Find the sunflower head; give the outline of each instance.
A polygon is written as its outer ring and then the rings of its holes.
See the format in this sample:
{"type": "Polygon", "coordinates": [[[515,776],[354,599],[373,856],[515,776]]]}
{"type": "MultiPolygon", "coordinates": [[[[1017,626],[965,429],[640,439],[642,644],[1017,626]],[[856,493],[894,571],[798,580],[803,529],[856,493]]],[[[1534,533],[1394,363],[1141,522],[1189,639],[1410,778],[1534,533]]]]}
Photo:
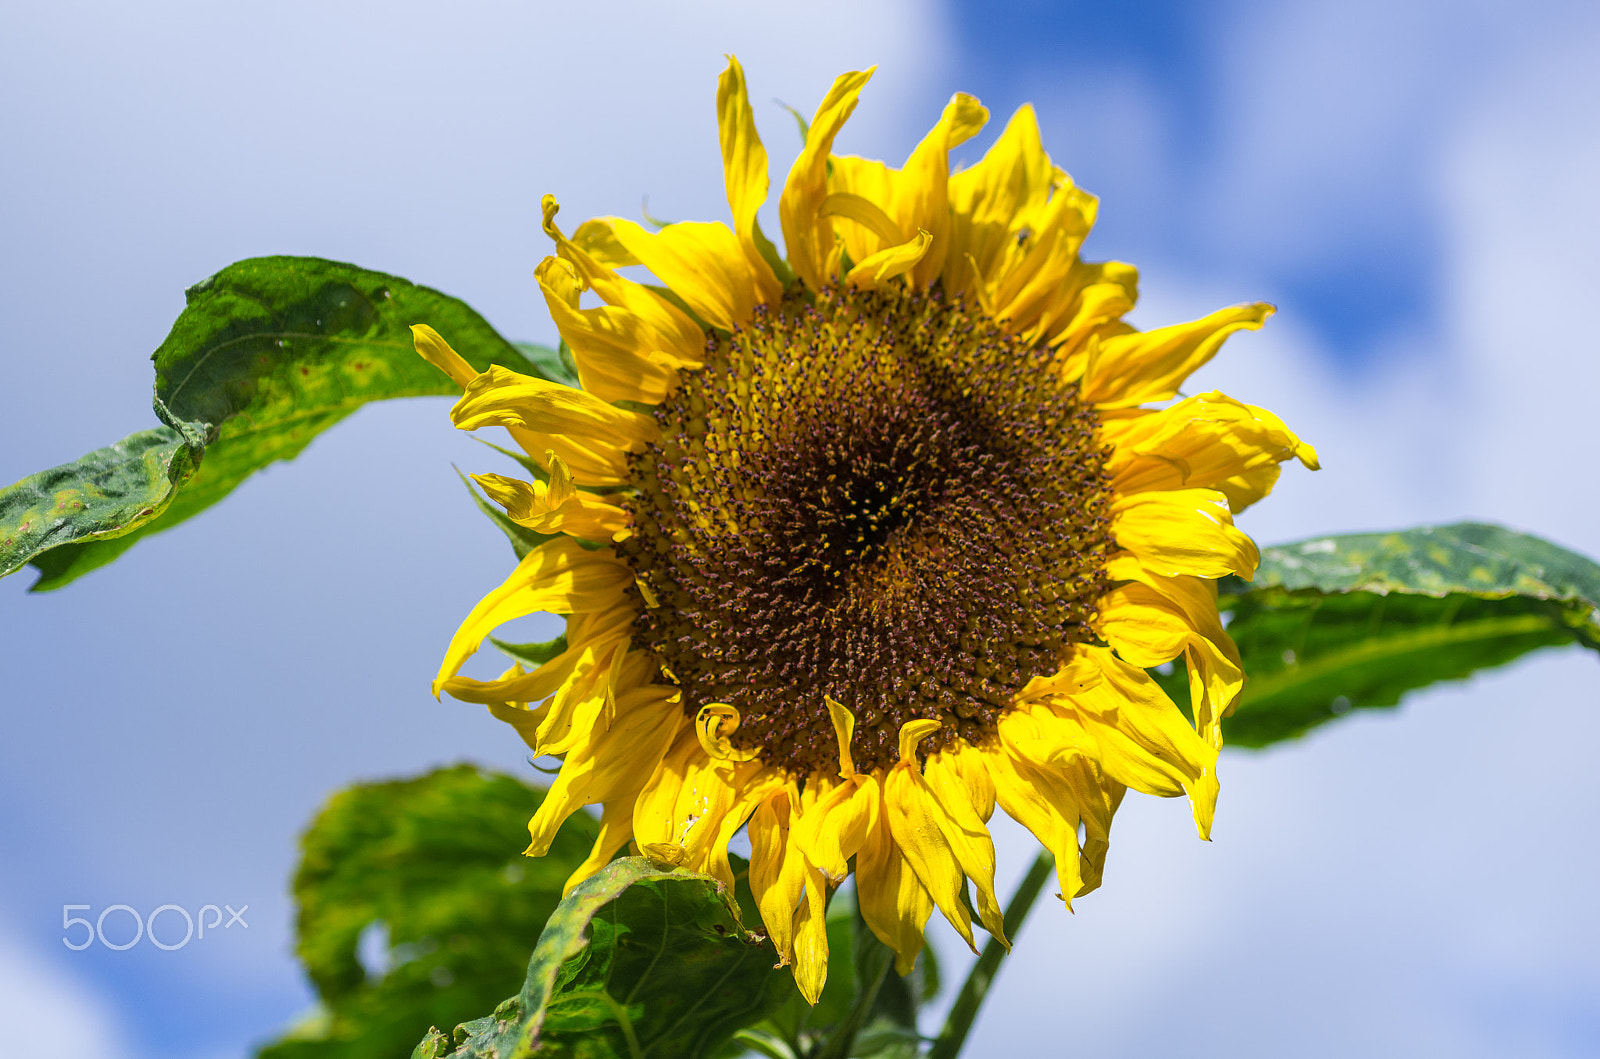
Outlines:
{"type": "Polygon", "coordinates": [[[1245,679],[1216,609],[1215,578],[1253,575],[1257,551],[1231,517],[1268,492],[1287,458],[1316,467],[1315,454],[1270,413],[1213,392],[1172,402],[1182,381],[1238,329],[1260,327],[1271,307],[1240,305],[1193,322],[1141,333],[1121,319],[1137,298],[1134,268],[1079,259],[1097,204],[1044,154],[1031,108],[1023,107],[979,163],[952,176],[948,156],[988,120],[977,100],[958,93],[902,168],[831,152],[872,71],[842,75],[817,110],[778,203],[786,255],[781,257],[756,219],[768,193],[767,164],[738,62],[731,59],[716,96],[731,224],[683,222],[652,231],[616,217],[592,220],[565,236],[547,196],[543,225],[557,246],[536,276],[581,379],[581,390],[497,368],[477,374],[431,328],[416,328],[418,350],[465,389],[451,416],[464,429],[503,425],[526,453],[537,480],[476,476],[515,522],[551,536],[468,616],[449,647],[434,688],[489,707],[539,754],[563,757],[563,767],[530,828],[534,856],[581,805],[602,805],[601,833],[572,886],[629,844],[652,859],[711,873],[732,886],[728,842],[748,830],[749,882],[769,935],[813,1002],[825,977],[827,898],[853,871],[861,915],[909,972],[935,907],[973,944],[967,882],[982,926],[1003,940],[987,822],[998,804],[1052,851],[1065,903],[1099,885],[1112,815],[1127,790],[1189,797],[1202,838],[1211,826],[1221,725],[1245,679]],[[494,626],[537,610],[567,614],[566,648],[540,667],[481,682],[457,674],[494,626]],[[1181,659],[1190,677],[1187,716],[1146,671],[1181,659]],[[642,265],[661,285],[636,284],[617,270],[642,265]]]}

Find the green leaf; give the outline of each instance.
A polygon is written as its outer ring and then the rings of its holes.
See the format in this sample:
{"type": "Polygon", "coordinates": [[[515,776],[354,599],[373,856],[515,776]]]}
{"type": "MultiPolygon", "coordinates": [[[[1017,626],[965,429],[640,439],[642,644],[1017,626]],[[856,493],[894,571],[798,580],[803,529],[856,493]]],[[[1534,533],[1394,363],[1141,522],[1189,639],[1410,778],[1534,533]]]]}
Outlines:
{"type": "Polygon", "coordinates": [[[580,384],[573,359],[564,342],[556,349],[527,342],[513,342],[514,347],[546,378],[578,389],[580,384]]]}
{"type": "Polygon", "coordinates": [[[154,354],[156,413],[169,429],[143,432],[77,461],[24,479],[0,493],[0,577],[31,561],[41,573],[32,590],[54,589],[115,558],[145,535],[170,528],[220,500],[251,474],[274,461],[294,459],[317,435],[369,401],[408,396],[454,394],[457,386],[414,352],[409,325],[424,322],[436,327],[479,371],[494,362],[524,373],[545,374],[461,300],[393,276],[315,257],[266,257],[237,262],[192,288],[171,333],[154,354]]]}
{"type": "Polygon", "coordinates": [[[549,641],[524,644],[511,644],[490,636],[491,642],[502,651],[531,670],[545,664],[567,649],[567,639],[564,633],[549,641]]]}
{"type": "MultiPolygon", "coordinates": [[[[1293,737],[1354,709],[1392,707],[1408,692],[1444,680],[1459,680],[1542,647],[1578,643],[1600,651],[1600,565],[1546,541],[1491,525],[1465,523],[1393,532],[1318,538],[1264,550],[1255,582],[1223,581],[1219,601],[1250,676],[1234,714],[1223,723],[1229,745],[1259,747],[1293,737]]],[[[1162,679],[1180,703],[1189,699],[1181,670],[1162,679]]]]}
{"type": "Polygon", "coordinates": [[[131,544],[128,533],[160,516],[195,470],[199,455],[174,429],[163,427],[136,433],[108,447],[97,450],[70,464],[36,473],[0,491],[0,577],[13,572],[35,555],[68,546],[84,549],[93,546],[115,555],[131,544]]]}
{"type": "Polygon", "coordinates": [[[262,1059],[385,1059],[406,1054],[431,1025],[453,1025],[491,1008],[522,981],[529,953],[559,901],[565,880],[589,852],[597,826],[587,814],[577,814],[559,833],[547,857],[523,858],[528,822],[544,794],[508,776],[486,774],[464,764],[412,779],[355,786],[334,796],[303,835],[303,858],[293,886],[298,907],[296,951],[322,1001],[323,1013],[258,1053],[262,1059]],[[358,955],[363,932],[386,929],[390,968],[380,977],[369,976],[358,955]]]}
{"type": "Polygon", "coordinates": [[[740,1028],[761,1019],[795,993],[790,971],[774,968],[778,958],[770,942],[743,929],[735,906],[713,878],[681,870],[663,870],[642,857],[616,860],[574,890],[552,916],[531,958],[522,992],[488,1017],[458,1026],[452,1035],[433,1030],[413,1051],[414,1058],[448,1056],[464,1059],[553,1059],[560,1056],[684,1059],[713,1055],[740,1028]]]}

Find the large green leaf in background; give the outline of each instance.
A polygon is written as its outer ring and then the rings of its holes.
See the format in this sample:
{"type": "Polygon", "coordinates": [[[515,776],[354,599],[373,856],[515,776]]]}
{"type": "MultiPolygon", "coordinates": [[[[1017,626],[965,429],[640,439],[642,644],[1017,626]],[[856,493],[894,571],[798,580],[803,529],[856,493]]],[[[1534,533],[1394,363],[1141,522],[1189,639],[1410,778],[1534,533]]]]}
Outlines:
{"type": "Polygon", "coordinates": [[[237,262],[187,291],[187,305],[154,355],[156,414],[166,424],[0,490],[0,577],[31,562],[42,574],[32,590],[54,589],[114,559],[144,535],[169,528],[217,502],[249,475],[276,460],[293,459],[314,437],[370,400],[457,393],[454,383],[414,353],[409,325],[432,324],[480,371],[494,362],[521,372],[568,381],[558,353],[532,346],[514,347],[463,301],[397,277],[315,257],[264,257],[237,262]]]}
{"type": "MultiPolygon", "coordinates": [[[[1403,531],[1318,538],[1266,549],[1254,583],[1229,578],[1220,585],[1220,603],[1250,676],[1235,712],[1222,726],[1230,746],[1261,747],[1296,735],[1356,709],[1395,706],[1406,692],[1505,663],[1540,647],[1578,643],[1600,651],[1600,565],[1541,539],[1486,524],[1462,523],[1403,531]]],[[[1181,668],[1162,679],[1178,702],[1188,701],[1181,668]]]]}
{"type": "Polygon", "coordinates": [[[526,826],[544,795],[510,777],[458,765],[413,779],[360,785],[336,794],[305,832],[294,891],[298,906],[297,953],[320,997],[323,1011],[260,1052],[260,1059],[389,1059],[406,1055],[431,1025],[451,1025],[478,1016],[518,989],[547,917],[557,908],[565,879],[588,853],[598,824],[586,814],[575,815],[561,831],[547,857],[525,859],[526,826]],[[387,932],[388,969],[372,976],[360,960],[364,932],[387,932]]]}
{"type": "Polygon", "coordinates": [[[531,1056],[595,1059],[691,1059],[715,1055],[734,1032],[779,1008],[795,991],[790,972],[776,967],[777,955],[770,942],[745,930],[732,899],[713,878],[682,870],[665,870],[640,857],[616,860],[573,891],[552,916],[532,955],[521,994],[499,1005],[494,1014],[456,1027],[453,1033],[433,1030],[417,1045],[413,1059],[526,1059],[531,1056]]]}

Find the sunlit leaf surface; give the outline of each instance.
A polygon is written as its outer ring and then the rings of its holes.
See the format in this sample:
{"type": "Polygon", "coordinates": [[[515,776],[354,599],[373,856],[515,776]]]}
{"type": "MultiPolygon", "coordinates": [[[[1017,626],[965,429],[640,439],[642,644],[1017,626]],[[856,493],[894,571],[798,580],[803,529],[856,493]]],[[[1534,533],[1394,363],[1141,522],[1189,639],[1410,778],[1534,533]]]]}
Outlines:
{"type": "MultiPolygon", "coordinates": [[[[1359,709],[1395,706],[1407,692],[1503,664],[1538,648],[1578,643],[1600,651],[1600,564],[1541,539],[1487,524],[1466,523],[1385,533],[1322,537],[1264,550],[1255,582],[1223,581],[1219,600],[1250,677],[1234,714],[1223,723],[1229,745],[1260,748],[1359,709]]],[[[1162,678],[1178,702],[1188,701],[1182,667],[1162,678]]]]}
{"type": "Polygon", "coordinates": [[[688,1059],[716,1055],[738,1028],[760,1021],[796,992],[789,970],[776,968],[776,951],[762,936],[744,930],[731,899],[712,878],[680,870],[666,870],[641,857],[618,859],[573,891],[552,916],[532,955],[522,992],[486,1017],[448,1031],[430,1032],[412,1054],[427,1059],[447,1056],[477,1059],[525,1059],[530,1056],[551,1057],[688,1059]]]}
{"type": "MultiPolygon", "coordinates": [[[[220,500],[251,474],[274,461],[293,459],[320,433],[371,400],[457,393],[456,385],[414,353],[409,325],[432,324],[479,370],[494,362],[524,373],[542,372],[461,300],[393,276],[318,258],[268,257],[240,261],[188,290],[186,307],[154,355],[156,415],[166,424],[0,490],[0,576],[31,562],[41,573],[34,590],[56,588],[114,559],[146,534],[170,528],[220,500]]],[[[562,366],[555,352],[528,346],[553,373],[562,366]]]]}

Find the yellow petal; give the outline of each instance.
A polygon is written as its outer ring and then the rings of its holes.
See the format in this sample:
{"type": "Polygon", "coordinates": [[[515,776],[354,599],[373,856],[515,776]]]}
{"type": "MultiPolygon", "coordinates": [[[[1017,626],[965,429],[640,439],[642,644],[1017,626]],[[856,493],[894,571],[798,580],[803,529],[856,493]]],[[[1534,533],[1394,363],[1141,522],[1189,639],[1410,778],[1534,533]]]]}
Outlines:
{"type": "Polygon", "coordinates": [[[568,616],[568,648],[530,673],[522,673],[518,666],[496,681],[481,681],[459,676],[449,678],[441,688],[461,701],[484,704],[540,701],[554,694],[577,673],[581,673],[610,658],[617,645],[628,638],[637,611],[627,596],[619,596],[612,606],[597,611],[568,616]]]}
{"type": "Polygon", "coordinates": [[[991,782],[985,790],[973,790],[971,770],[959,767],[960,752],[942,752],[931,755],[921,776],[931,796],[935,820],[964,874],[973,881],[980,918],[987,930],[1009,949],[1009,944],[1004,933],[1003,916],[994,891],[995,855],[992,840],[981,813],[992,810],[994,794],[991,782]]]}
{"type": "Polygon", "coordinates": [[[682,724],[684,716],[673,695],[666,694],[660,689],[644,689],[630,694],[647,700],[621,714],[616,725],[595,732],[592,739],[570,752],[529,826],[531,843],[526,853],[531,856],[544,856],[561,824],[583,805],[622,800],[632,802],[682,724]]]}
{"type": "Polygon", "coordinates": [[[1054,770],[1037,770],[1026,759],[1004,748],[988,752],[989,768],[995,783],[999,803],[1006,813],[1029,830],[1054,857],[1060,894],[1068,909],[1082,888],[1078,834],[1079,813],[1071,789],[1054,770]]]}
{"type": "Polygon", "coordinates": [[[842,883],[848,873],[848,860],[860,851],[869,833],[877,824],[881,793],[879,783],[869,775],[856,775],[833,789],[805,812],[796,826],[796,845],[811,863],[823,872],[834,885],[842,883]]]}
{"type": "Polygon", "coordinates": [[[632,484],[629,456],[630,443],[619,444],[615,439],[569,436],[529,430],[510,425],[507,430],[529,457],[548,471],[547,453],[556,452],[569,469],[576,484],[594,487],[610,487],[632,484]]]}
{"type": "Polygon", "coordinates": [[[411,329],[416,350],[426,361],[442,371],[464,389],[478,375],[477,371],[448,344],[436,330],[426,325],[413,325],[411,329]]]}
{"type": "Polygon", "coordinates": [[[471,380],[464,395],[451,410],[452,421],[461,429],[474,430],[487,425],[515,426],[542,432],[604,438],[625,446],[642,445],[656,436],[655,422],[646,416],[617,408],[588,393],[545,380],[523,375],[493,364],[490,369],[471,380]]]}
{"type": "Polygon", "coordinates": [[[1133,330],[1120,323],[1120,317],[1134,308],[1138,297],[1138,270],[1131,265],[1115,261],[1092,263],[1079,260],[1073,263],[1062,283],[1054,291],[1046,291],[1040,301],[1038,319],[1030,331],[1034,341],[1042,341],[1060,351],[1062,356],[1062,378],[1071,382],[1081,378],[1087,359],[1085,345],[1092,337],[1109,338],[1120,329],[1133,330]]]}
{"type": "MultiPolygon", "coordinates": [[[[848,254],[851,261],[860,262],[880,250],[904,242],[907,235],[890,213],[895,201],[901,173],[880,160],[848,156],[832,155],[827,183],[829,193],[819,208],[819,216],[844,217],[854,223],[835,226],[836,249],[848,254]]],[[[827,275],[836,275],[830,266],[827,275]]]]}
{"type": "Polygon", "coordinates": [[[917,771],[916,748],[920,741],[943,726],[940,721],[930,719],[920,719],[907,722],[901,726],[898,736],[899,763],[917,771]]]}
{"type": "Polygon", "coordinates": [[[1009,248],[991,285],[991,299],[1005,318],[1012,320],[1014,329],[1029,332],[1050,307],[1070,298],[1074,289],[1071,279],[1079,265],[1078,252],[1088,232],[1097,205],[1093,197],[1075,187],[1065,172],[1052,167],[1052,191],[1048,201],[1039,205],[1026,219],[1020,218],[1016,246],[1009,248]]]}
{"type": "Polygon", "coordinates": [[[794,924],[794,972],[796,985],[809,1004],[815,1005],[820,998],[827,977],[829,948],[826,930],[826,911],[827,885],[820,871],[808,867],[805,878],[805,898],[795,913],[794,924]]]}
{"type": "Polygon", "coordinates": [[[503,507],[513,522],[544,534],[564,533],[593,542],[609,542],[615,533],[629,526],[628,516],[622,508],[591,493],[574,491],[570,474],[558,456],[549,462],[552,470],[550,483],[531,483],[497,474],[471,475],[488,496],[503,507]]]}
{"type": "Polygon", "coordinates": [[[977,164],[949,177],[948,198],[951,215],[951,254],[945,277],[947,288],[954,292],[964,292],[975,279],[983,286],[996,275],[1005,253],[1015,248],[1017,228],[1028,223],[1030,213],[1047,203],[1054,183],[1053,168],[1043,148],[1033,107],[1026,103],[1013,115],[1004,131],[977,164]],[[956,261],[971,255],[970,266],[963,268],[956,261]]]}
{"type": "Polygon", "coordinates": [[[1136,584],[1111,589],[1099,602],[1099,620],[1103,638],[1123,659],[1143,668],[1153,668],[1175,659],[1182,653],[1194,633],[1181,612],[1147,586],[1136,584]]]}
{"type": "Polygon", "coordinates": [[[977,99],[964,93],[955,93],[935,126],[919,144],[908,160],[899,180],[892,212],[901,230],[907,232],[922,230],[930,233],[933,246],[931,251],[914,263],[911,280],[917,287],[927,287],[940,275],[948,248],[949,210],[949,152],[978,133],[987,121],[988,112],[977,99]]]}
{"type": "Polygon", "coordinates": [[[728,737],[740,725],[740,716],[736,708],[722,702],[705,705],[698,713],[695,724],[695,732],[703,752],[713,761],[741,762],[751,760],[759,753],[759,749],[739,750],[732,745],[728,737]]]}
{"type": "MultiPolygon", "coordinates": [[[[600,218],[584,221],[573,234],[571,241],[576,248],[581,250],[599,267],[613,270],[640,264],[639,260],[618,240],[610,225],[600,218]]],[[[577,277],[575,267],[572,276],[577,277]]]]}
{"type": "Polygon", "coordinates": [[[1253,578],[1260,554],[1251,540],[1235,527],[1224,497],[1210,489],[1182,489],[1162,492],[1146,492],[1118,498],[1112,504],[1114,535],[1119,546],[1133,552],[1147,568],[1168,576],[1186,574],[1216,579],[1231,573],[1247,580],[1253,578]]]}
{"type": "MultiPolygon", "coordinates": [[[[829,194],[820,205],[818,213],[823,217],[844,217],[861,225],[878,237],[882,246],[896,246],[906,241],[906,237],[896,222],[875,203],[862,195],[846,192],[835,192],[829,194]]],[[[862,256],[870,256],[870,252],[862,256]]]]}
{"type": "Polygon", "coordinates": [[[1269,304],[1258,303],[1222,309],[1200,320],[1146,332],[1136,332],[1104,339],[1091,355],[1082,383],[1082,396],[1088,401],[1108,410],[1170,399],[1192,372],[1211,359],[1226,337],[1241,329],[1259,329],[1274,310],[1269,304]]]}
{"type": "Polygon", "coordinates": [[[1032,107],[1023,107],[1013,117],[1004,133],[978,164],[949,178],[950,238],[943,280],[946,290],[975,293],[993,316],[1031,343],[1042,342],[1055,346],[1081,341],[1084,332],[1126,310],[1134,298],[1133,270],[1122,265],[1086,266],[1076,256],[1093,223],[1097,207],[1096,199],[1074,186],[1069,176],[1050,162],[1042,147],[1032,107]]]}
{"type": "Polygon", "coordinates": [[[705,322],[726,332],[747,321],[755,304],[761,299],[751,269],[737,235],[720,223],[683,222],[669,225],[652,234],[633,222],[617,218],[606,219],[619,241],[645,266],[705,322]]]}
{"type": "MultiPolygon", "coordinates": [[[[696,870],[704,870],[722,818],[734,806],[738,778],[705,756],[691,727],[686,728],[664,756],[640,794],[634,812],[634,831],[639,845],[662,844],[680,846],[685,852],[681,865],[696,870]]],[[[747,776],[761,768],[758,762],[754,767],[746,766],[747,776]]]]}
{"type": "Polygon", "coordinates": [[[1045,699],[1054,716],[1032,711],[1042,727],[1054,727],[1063,732],[1062,745],[1084,745],[1087,740],[1098,746],[1093,755],[1107,774],[1122,784],[1163,797],[1188,792],[1200,837],[1207,838],[1217,795],[1216,764],[1218,749],[1203,739],[1147,672],[1118,658],[1108,648],[1082,647],[1055,678],[1061,691],[1045,699]]]}
{"type": "Polygon", "coordinates": [[[481,600],[453,636],[433,686],[436,697],[446,680],[454,675],[494,628],[515,618],[542,611],[577,613],[609,609],[632,580],[631,571],[608,550],[588,551],[566,537],[554,539],[528,553],[505,582],[481,600]]]}
{"type": "Polygon", "coordinates": [[[729,860],[729,844],[739,830],[745,826],[754,811],[773,791],[782,787],[786,781],[776,770],[764,769],[745,782],[736,794],[734,805],[723,817],[712,845],[707,873],[716,877],[732,894],[736,881],[729,860]]]}
{"type": "Polygon", "coordinates": [[[924,943],[924,928],[933,910],[932,898],[905,861],[891,834],[886,814],[880,814],[880,824],[870,831],[857,859],[856,881],[858,905],[864,920],[876,936],[896,953],[896,971],[903,976],[909,974],[924,943]]]}
{"type": "Polygon", "coordinates": [[[649,706],[662,689],[649,684],[659,671],[647,653],[627,651],[628,641],[624,638],[607,653],[591,662],[589,650],[585,652],[582,668],[553,698],[539,720],[532,749],[539,755],[563,755],[584,744],[596,730],[613,728],[620,714],[641,704],[649,706]],[[628,674],[628,680],[620,681],[615,677],[620,669],[628,674]]]}
{"type": "Polygon", "coordinates": [[[749,824],[751,851],[749,883],[768,933],[780,957],[780,966],[793,960],[794,913],[805,883],[805,858],[794,846],[792,839],[792,812],[796,797],[791,787],[773,792],[757,805],[749,824]]]}
{"type": "Polygon", "coordinates": [[[907,722],[901,727],[899,735],[900,761],[889,770],[885,781],[884,806],[894,841],[938,908],[976,952],[971,929],[971,921],[961,897],[965,884],[965,874],[957,853],[952,850],[946,834],[947,815],[917,768],[916,745],[942,725],[932,719],[907,722]]]}
{"type": "Polygon", "coordinates": [[[571,349],[583,389],[604,402],[628,400],[644,403],[657,403],[677,385],[679,367],[689,365],[664,353],[658,334],[630,310],[613,306],[579,309],[574,267],[564,259],[549,256],[534,271],[554,323],[571,349]]]}
{"type": "Polygon", "coordinates": [[[996,798],[994,783],[984,763],[986,759],[981,750],[961,742],[953,748],[942,751],[937,756],[941,777],[938,782],[924,770],[936,788],[941,790],[941,798],[945,797],[941,784],[950,783],[950,797],[955,797],[958,791],[981,821],[985,823],[992,817],[996,798]]]}
{"type": "Polygon", "coordinates": [[[1064,726],[1048,711],[1032,706],[1008,713],[1000,722],[1001,752],[990,758],[1003,807],[1056,853],[1058,881],[1069,910],[1072,899],[1098,888],[1109,843],[1109,827],[1127,788],[1104,773],[1092,756],[1093,741],[1083,738],[1082,727],[1064,726]]]}
{"type": "Polygon", "coordinates": [[[1261,466],[1218,482],[1215,488],[1227,498],[1231,510],[1237,513],[1243,511],[1269,494],[1281,474],[1281,465],[1273,463],[1261,466]]]}
{"type": "MultiPolygon", "coordinates": [[[[1271,412],[1236,401],[1215,391],[1186,399],[1166,409],[1132,420],[1120,430],[1106,468],[1113,474],[1115,491],[1124,494],[1146,490],[1191,487],[1218,488],[1233,479],[1296,457],[1313,471],[1319,466],[1315,450],[1303,442],[1271,412]]],[[[1236,515],[1241,507],[1234,506],[1230,495],[1230,506],[1236,515]]]]}
{"type": "Polygon", "coordinates": [[[806,143],[791,170],[780,198],[780,219],[789,260],[799,277],[813,290],[820,290],[832,278],[825,273],[826,262],[834,249],[832,221],[817,214],[827,194],[827,168],[833,141],[857,104],[859,93],[874,72],[873,68],[865,71],[845,73],[837,78],[810,122],[806,143]]]}
{"type": "Polygon", "coordinates": [[[925,230],[919,230],[916,237],[902,244],[879,251],[853,267],[845,278],[847,283],[860,289],[874,289],[889,280],[910,272],[924,257],[932,244],[932,236],[925,230]]]}
{"type": "Polygon", "coordinates": [[[843,779],[856,775],[851,750],[855,720],[854,715],[847,708],[825,695],[824,700],[834,727],[839,748],[841,765],[839,774],[843,779]]]}
{"type": "Polygon", "coordinates": [[[965,875],[940,826],[942,816],[930,791],[914,768],[902,762],[889,771],[885,783],[884,806],[892,834],[906,861],[931,896],[935,905],[976,954],[969,913],[960,897],[965,884],[965,875]]]}
{"type": "Polygon", "coordinates": [[[538,747],[537,732],[538,724],[548,712],[548,704],[535,708],[530,708],[510,702],[492,701],[485,705],[492,716],[510,725],[532,751],[538,747]]]}
{"type": "Polygon", "coordinates": [[[564,237],[553,221],[560,207],[552,196],[546,195],[542,201],[544,231],[556,242],[558,255],[572,264],[581,284],[591,289],[607,304],[629,311],[654,333],[664,355],[685,363],[698,363],[705,339],[698,325],[684,312],[646,287],[620,276],[612,269],[603,267],[580,248],[564,237]]]}
{"type": "Polygon", "coordinates": [[[768,157],[758,134],[742,68],[737,59],[730,54],[728,67],[719,79],[717,98],[718,120],[727,196],[734,221],[734,230],[747,261],[761,301],[775,305],[782,297],[782,287],[762,251],[765,238],[759,232],[758,211],[765,201],[769,190],[768,157]]]}
{"type": "Polygon", "coordinates": [[[1109,831],[1113,817],[1127,791],[1126,787],[1105,774],[1086,759],[1076,759],[1073,767],[1067,771],[1067,777],[1078,796],[1084,832],[1080,862],[1083,884],[1078,895],[1088,894],[1101,885],[1105,859],[1109,846],[1109,831]]]}
{"type": "Polygon", "coordinates": [[[1102,635],[1121,657],[1139,667],[1150,668],[1184,654],[1188,670],[1192,710],[1198,732],[1213,746],[1221,747],[1220,719],[1230,712],[1244,684],[1244,675],[1235,646],[1222,627],[1217,614],[1214,582],[1193,578],[1165,578],[1150,574],[1129,557],[1111,562],[1108,571],[1114,577],[1129,571],[1130,564],[1137,569],[1137,582],[1112,589],[1101,601],[1102,635]]]}

